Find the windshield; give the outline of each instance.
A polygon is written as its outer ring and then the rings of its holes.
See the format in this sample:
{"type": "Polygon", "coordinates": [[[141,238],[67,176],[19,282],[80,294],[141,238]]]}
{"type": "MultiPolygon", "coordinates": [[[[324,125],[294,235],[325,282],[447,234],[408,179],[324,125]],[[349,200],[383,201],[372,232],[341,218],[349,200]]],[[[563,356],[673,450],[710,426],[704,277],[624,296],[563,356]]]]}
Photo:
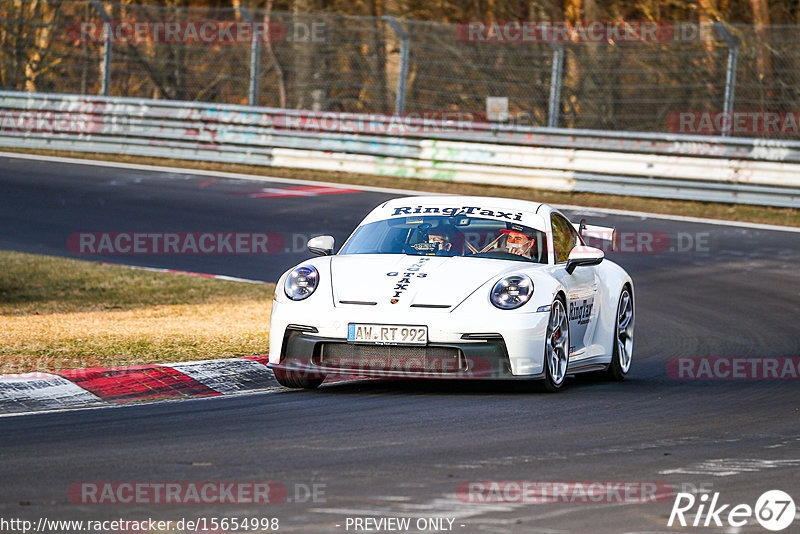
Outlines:
{"type": "Polygon", "coordinates": [[[548,263],[546,236],[545,232],[515,223],[489,219],[464,216],[453,217],[439,216],[413,216],[379,221],[360,226],[339,253],[343,255],[358,254],[396,254],[477,257],[543,263],[548,263]]]}

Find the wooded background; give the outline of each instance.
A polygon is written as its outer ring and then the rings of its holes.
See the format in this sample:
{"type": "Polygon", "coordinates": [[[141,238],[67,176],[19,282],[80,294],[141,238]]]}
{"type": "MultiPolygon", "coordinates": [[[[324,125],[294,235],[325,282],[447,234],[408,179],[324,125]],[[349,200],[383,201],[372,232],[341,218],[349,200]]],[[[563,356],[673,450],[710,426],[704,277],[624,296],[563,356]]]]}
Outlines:
{"type": "MultiPolygon", "coordinates": [[[[558,125],[562,127],[659,131],[667,130],[671,115],[683,111],[721,111],[723,107],[729,46],[710,25],[721,22],[739,43],[734,111],[797,112],[800,95],[800,2],[785,0],[685,1],[673,0],[552,0],[505,2],[497,0],[232,0],[141,2],[95,2],[87,0],[0,0],[0,89],[99,95],[102,91],[104,43],[79,38],[76,23],[114,21],[239,21],[248,19],[282,25],[290,37],[258,45],[257,105],[326,111],[393,112],[399,83],[402,41],[384,17],[394,16],[409,40],[405,111],[485,111],[487,96],[508,97],[511,120],[524,125],[547,126],[554,47],[549,43],[466,42],[459,38],[458,25],[471,21],[565,21],[571,25],[587,21],[651,21],[675,25],[687,22],[706,29],[693,39],[658,42],[565,42],[558,125]],[[322,39],[291,39],[292,31],[302,33],[315,24],[322,29],[322,39]]],[[[250,43],[211,43],[120,42],[111,44],[109,95],[240,104],[248,104],[252,49],[250,43]]]]}

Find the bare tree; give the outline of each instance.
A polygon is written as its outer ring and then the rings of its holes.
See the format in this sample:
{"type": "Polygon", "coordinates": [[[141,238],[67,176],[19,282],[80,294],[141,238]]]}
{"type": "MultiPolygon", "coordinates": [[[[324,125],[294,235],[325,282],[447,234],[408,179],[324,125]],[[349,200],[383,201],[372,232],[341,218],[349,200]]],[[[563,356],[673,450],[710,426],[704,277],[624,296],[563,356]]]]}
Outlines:
{"type": "Polygon", "coordinates": [[[771,53],[767,33],[770,22],[770,15],[769,11],[768,0],[750,0],[750,5],[752,10],[755,35],[756,37],[755,48],[756,72],[759,82],[764,90],[762,90],[762,98],[772,99],[773,95],[773,91],[771,86],[772,70],[772,64],[771,53]]]}
{"type": "Polygon", "coordinates": [[[287,104],[287,99],[286,84],[283,70],[275,54],[272,44],[272,26],[271,13],[273,9],[274,0],[267,0],[263,20],[270,33],[265,44],[266,51],[271,63],[271,67],[275,71],[279,102],[279,107],[286,108],[287,104]]]}
{"type": "Polygon", "coordinates": [[[315,74],[314,65],[314,44],[309,35],[307,39],[296,39],[300,25],[308,23],[308,15],[317,12],[320,7],[317,0],[292,0],[292,24],[289,30],[292,41],[293,67],[292,91],[293,99],[293,107],[301,109],[312,109],[314,97],[313,91],[315,74]]]}

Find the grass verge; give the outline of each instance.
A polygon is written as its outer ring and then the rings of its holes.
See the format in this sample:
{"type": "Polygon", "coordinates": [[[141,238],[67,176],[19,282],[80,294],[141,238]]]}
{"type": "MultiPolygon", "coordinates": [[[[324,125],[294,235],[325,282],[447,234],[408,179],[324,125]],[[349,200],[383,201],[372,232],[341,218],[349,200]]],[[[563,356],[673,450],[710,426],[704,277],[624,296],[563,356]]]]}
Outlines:
{"type": "Polygon", "coordinates": [[[99,366],[113,366],[173,362],[267,353],[269,316],[274,288],[273,284],[250,284],[171,273],[161,273],[46,256],[0,251],[0,374],[55,370],[99,366]]]}
{"type": "Polygon", "coordinates": [[[568,193],[534,189],[484,185],[327,171],[217,163],[174,159],[44,150],[0,148],[0,151],[14,152],[140,164],[165,166],[288,178],[312,180],[453,194],[494,196],[517,198],[556,204],[569,204],[591,207],[621,209],[646,212],[790,226],[800,226],[800,209],[765,207],[748,205],[645,198],[640,197],[586,193],[568,193]]]}

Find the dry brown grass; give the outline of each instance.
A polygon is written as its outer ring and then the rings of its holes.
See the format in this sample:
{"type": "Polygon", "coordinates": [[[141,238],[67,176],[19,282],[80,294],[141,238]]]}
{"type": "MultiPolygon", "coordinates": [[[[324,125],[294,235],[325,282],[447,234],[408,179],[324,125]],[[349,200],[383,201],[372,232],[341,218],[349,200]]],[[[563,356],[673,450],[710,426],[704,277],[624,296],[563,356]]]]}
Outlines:
{"type": "Polygon", "coordinates": [[[167,273],[151,272],[66,259],[0,251],[0,374],[95,366],[109,366],[171,362],[267,353],[269,316],[274,285],[270,284],[256,285],[167,273]]]}

